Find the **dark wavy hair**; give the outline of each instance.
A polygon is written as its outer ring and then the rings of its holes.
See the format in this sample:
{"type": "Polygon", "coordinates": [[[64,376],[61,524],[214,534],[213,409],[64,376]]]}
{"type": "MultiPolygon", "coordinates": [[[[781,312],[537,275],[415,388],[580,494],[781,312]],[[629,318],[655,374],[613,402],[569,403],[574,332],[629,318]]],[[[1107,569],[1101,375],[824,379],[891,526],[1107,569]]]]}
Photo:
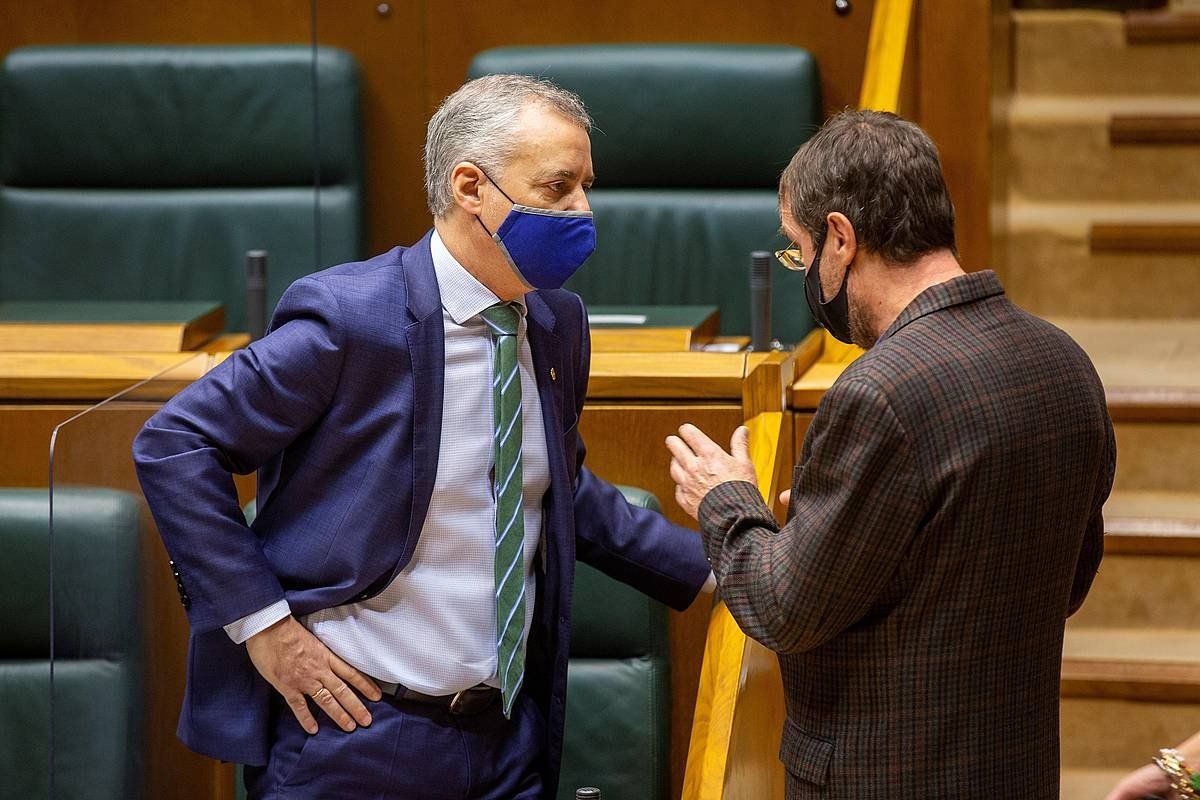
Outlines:
{"type": "Polygon", "coordinates": [[[896,115],[883,112],[854,110],[840,113],[829,120],[814,137],[802,145],[780,177],[779,199],[799,225],[808,231],[819,251],[824,240],[827,214],[840,211],[852,222],[859,245],[892,263],[909,264],[928,253],[946,248],[957,254],[955,236],[955,211],[944,180],[937,148],[921,127],[896,115]]]}

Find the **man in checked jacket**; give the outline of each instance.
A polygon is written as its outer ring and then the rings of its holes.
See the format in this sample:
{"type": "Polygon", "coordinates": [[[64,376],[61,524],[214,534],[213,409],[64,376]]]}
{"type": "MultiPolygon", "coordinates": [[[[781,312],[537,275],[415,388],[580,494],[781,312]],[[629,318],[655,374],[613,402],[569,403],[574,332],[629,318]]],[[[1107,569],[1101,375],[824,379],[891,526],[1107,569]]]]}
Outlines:
{"type": "Polygon", "coordinates": [[[812,421],[793,480],[786,524],[779,526],[757,491],[743,428],[735,434],[730,455],[692,425],[668,440],[678,503],[698,520],[723,599],[745,632],[779,654],[788,710],[779,756],[787,769],[787,798],[913,799],[982,797],[1055,800],[1059,795],[1058,694],[1064,621],[1082,604],[1102,556],[1102,506],[1111,488],[1116,453],[1102,386],[1086,354],[1063,332],[1011,304],[993,271],[964,273],[956,258],[953,211],[935,147],[920,128],[889,113],[850,112],[837,116],[799,150],[780,180],[782,230],[795,241],[779,258],[805,274],[813,314],[833,335],[867,350],[827,392],[812,421]]]}

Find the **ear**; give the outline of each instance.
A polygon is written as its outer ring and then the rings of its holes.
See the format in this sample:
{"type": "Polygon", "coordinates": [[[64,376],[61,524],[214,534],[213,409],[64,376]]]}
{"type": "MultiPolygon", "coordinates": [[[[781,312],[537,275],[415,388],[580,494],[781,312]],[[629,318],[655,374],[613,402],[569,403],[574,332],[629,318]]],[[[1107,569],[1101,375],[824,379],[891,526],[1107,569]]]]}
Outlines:
{"type": "Polygon", "coordinates": [[[848,218],[840,212],[832,212],[827,215],[828,234],[825,245],[829,248],[839,266],[849,265],[857,253],[857,238],[852,224],[848,218]]]}
{"type": "Polygon", "coordinates": [[[468,213],[479,217],[482,211],[482,202],[480,194],[480,188],[487,180],[482,170],[473,163],[465,161],[457,163],[451,173],[451,186],[455,204],[468,213]]]}

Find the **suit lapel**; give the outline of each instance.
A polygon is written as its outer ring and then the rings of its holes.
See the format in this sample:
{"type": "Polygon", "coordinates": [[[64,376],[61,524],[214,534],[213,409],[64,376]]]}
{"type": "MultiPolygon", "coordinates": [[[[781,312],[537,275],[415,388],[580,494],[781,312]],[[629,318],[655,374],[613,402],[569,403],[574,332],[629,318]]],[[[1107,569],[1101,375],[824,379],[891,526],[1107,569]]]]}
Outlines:
{"type": "Polygon", "coordinates": [[[563,383],[565,379],[562,361],[562,344],[555,332],[556,318],[549,306],[534,293],[527,296],[527,334],[532,355],[548,445],[554,450],[556,442],[561,444],[563,412],[563,383]]]}
{"type": "MultiPolygon", "coordinates": [[[[404,253],[403,272],[407,290],[407,307],[412,320],[405,330],[412,370],[411,399],[413,405],[412,464],[413,487],[410,532],[417,535],[423,526],[430,501],[438,468],[444,387],[445,354],[443,318],[441,312],[441,301],[430,248],[431,233],[404,253]]],[[[418,536],[409,536],[410,547],[415,547],[418,536]]]]}

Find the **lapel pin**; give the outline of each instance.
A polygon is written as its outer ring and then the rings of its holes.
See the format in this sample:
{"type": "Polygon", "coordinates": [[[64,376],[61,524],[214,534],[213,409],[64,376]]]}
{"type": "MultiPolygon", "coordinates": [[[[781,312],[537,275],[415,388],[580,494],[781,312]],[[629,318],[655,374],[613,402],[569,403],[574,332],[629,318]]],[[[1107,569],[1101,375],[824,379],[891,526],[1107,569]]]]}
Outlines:
{"type": "Polygon", "coordinates": [[[549,374],[552,381],[557,381],[557,373],[555,367],[550,367],[549,374]]]}

